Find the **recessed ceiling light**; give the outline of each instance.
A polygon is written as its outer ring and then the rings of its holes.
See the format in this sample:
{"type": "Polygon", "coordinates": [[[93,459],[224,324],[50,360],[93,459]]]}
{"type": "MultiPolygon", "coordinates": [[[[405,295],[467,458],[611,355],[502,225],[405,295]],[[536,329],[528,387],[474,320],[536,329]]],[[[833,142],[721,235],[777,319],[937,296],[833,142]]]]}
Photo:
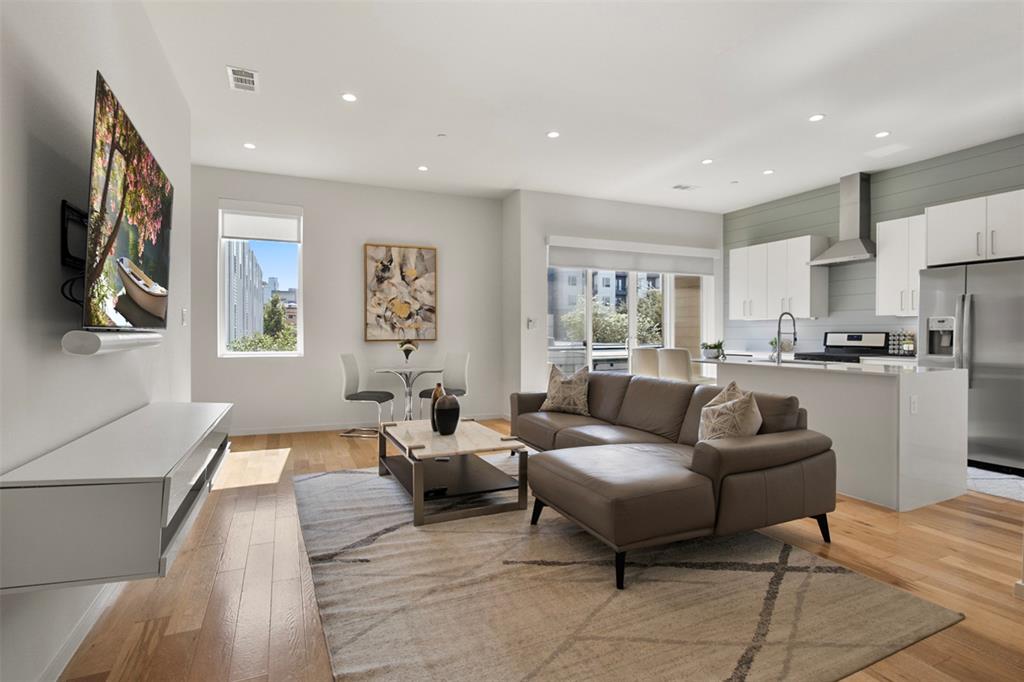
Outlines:
{"type": "Polygon", "coordinates": [[[550,139],[555,139],[559,137],[560,137],[560,133],[557,131],[550,131],[546,133],[546,137],[550,139]]]}
{"type": "Polygon", "coordinates": [[[243,143],[243,147],[246,149],[252,150],[256,148],[256,145],[252,143],[243,143]]]}
{"type": "Polygon", "coordinates": [[[436,134],[437,137],[442,138],[447,137],[447,133],[441,132],[436,134]]]}
{"type": "Polygon", "coordinates": [[[808,116],[808,121],[813,122],[819,122],[825,119],[826,115],[821,113],[816,113],[808,116]]]}
{"type": "Polygon", "coordinates": [[[878,132],[873,135],[877,138],[883,138],[887,137],[892,133],[889,131],[884,130],[878,132]]]}
{"type": "Polygon", "coordinates": [[[417,167],[417,170],[421,172],[426,172],[429,170],[429,166],[421,165],[417,167]]]}
{"type": "Polygon", "coordinates": [[[346,92],[341,95],[341,97],[344,101],[350,103],[357,102],[358,98],[354,93],[346,92]]]}
{"type": "Polygon", "coordinates": [[[713,163],[713,159],[710,158],[706,158],[701,161],[701,164],[705,165],[709,165],[713,163]]]}
{"type": "Polygon", "coordinates": [[[774,174],[775,171],[772,169],[764,169],[766,170],[762,171],[763,175],[770,175],[774,174]]]}
{"type": "Polygon", "coordinates": [[[740,181],[738,180],[732,180],[731,179],[730,184],[739,184],[740,181]]]}

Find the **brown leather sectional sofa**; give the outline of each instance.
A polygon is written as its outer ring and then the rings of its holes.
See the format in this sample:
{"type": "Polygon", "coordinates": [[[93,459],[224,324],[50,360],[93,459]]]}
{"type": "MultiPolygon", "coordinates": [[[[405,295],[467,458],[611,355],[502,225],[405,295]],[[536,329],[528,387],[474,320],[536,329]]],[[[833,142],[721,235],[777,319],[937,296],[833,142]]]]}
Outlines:
{"type": "Polygon", "coordinates": [[[816,517],[824,540],[830,542],[826,514],[836,508],[836,465],[830,437],[807,429],[807,416],[795,397],[754,393],[764,423],[756,436],[697,442],[701,408],[717,394],[721,387],[613,373],[593,372],[590,379],[588,399],[590,416],[540,411],[545,393],[514,393],[511,397],[511,433],[541,452],[529,459],[529,483],[536,498],[532,522],[536,525],[543,507],[549,505],[615,549],[617,588],[623,588],[626,551],[696,537],[737,533],[804,517],[816,517]]]}

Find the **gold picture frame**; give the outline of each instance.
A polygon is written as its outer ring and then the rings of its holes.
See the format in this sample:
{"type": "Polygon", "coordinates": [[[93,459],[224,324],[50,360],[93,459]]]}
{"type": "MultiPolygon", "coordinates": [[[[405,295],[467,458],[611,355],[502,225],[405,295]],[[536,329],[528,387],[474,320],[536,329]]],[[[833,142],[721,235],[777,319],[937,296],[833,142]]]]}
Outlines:
{"type": "Polygon", "coordinates": [[[437,247],[393,244],[365,243],[364,251],[364,342],[387,341],[393,342],[407,340],[436,341],[438,332],[437,247]]]}

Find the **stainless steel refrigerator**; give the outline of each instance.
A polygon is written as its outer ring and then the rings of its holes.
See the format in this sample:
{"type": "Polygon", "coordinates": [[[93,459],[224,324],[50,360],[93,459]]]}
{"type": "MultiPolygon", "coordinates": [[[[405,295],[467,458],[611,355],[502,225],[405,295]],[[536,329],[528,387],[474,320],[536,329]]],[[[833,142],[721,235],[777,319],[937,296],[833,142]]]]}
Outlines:
{"type": "Polygon", "coordinates": [[[1024,259],[930,268],[921,271],[918,346],[919,366],[968,369],[968,461],[1000,470],[1008,468],[1024,473],[1024,259]]]}

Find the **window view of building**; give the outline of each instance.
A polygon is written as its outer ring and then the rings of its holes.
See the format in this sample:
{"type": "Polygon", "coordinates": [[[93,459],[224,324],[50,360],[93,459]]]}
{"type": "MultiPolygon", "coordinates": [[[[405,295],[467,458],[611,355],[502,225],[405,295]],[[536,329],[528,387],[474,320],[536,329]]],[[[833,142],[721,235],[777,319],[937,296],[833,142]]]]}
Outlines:
{"type": "Polygon", "coordinates": [[[635,347],[662,347],[665,343],[665,303],[663,285],[667,276],[660,273],[585,270],[548,268],[548,360],[567,373],[588,365],[594,370],[627,372],[629,364],[629,349],[635,347]],[[589,293],[585,284],[589,281],[591,286],[589,293]]]}
{"type": "Polygon", "coordinates": [[[227,355],[250,353],[301,353],[301,292],[300,287],[301,215],[274,215],[245,210],[221,210],[221,327],[220,354],[227,355]]]}
{"type": "Polygon", "coordinates": [[[224,299],[226,306],[226,340],[229,345],[241,339],[263,333],[264,307],[268,300],[266,296],[266,283],[263,279],[263,272],[259,262],[248,242],[240,240],[226,240],[222,249],[224,280],[224,299]]]}

